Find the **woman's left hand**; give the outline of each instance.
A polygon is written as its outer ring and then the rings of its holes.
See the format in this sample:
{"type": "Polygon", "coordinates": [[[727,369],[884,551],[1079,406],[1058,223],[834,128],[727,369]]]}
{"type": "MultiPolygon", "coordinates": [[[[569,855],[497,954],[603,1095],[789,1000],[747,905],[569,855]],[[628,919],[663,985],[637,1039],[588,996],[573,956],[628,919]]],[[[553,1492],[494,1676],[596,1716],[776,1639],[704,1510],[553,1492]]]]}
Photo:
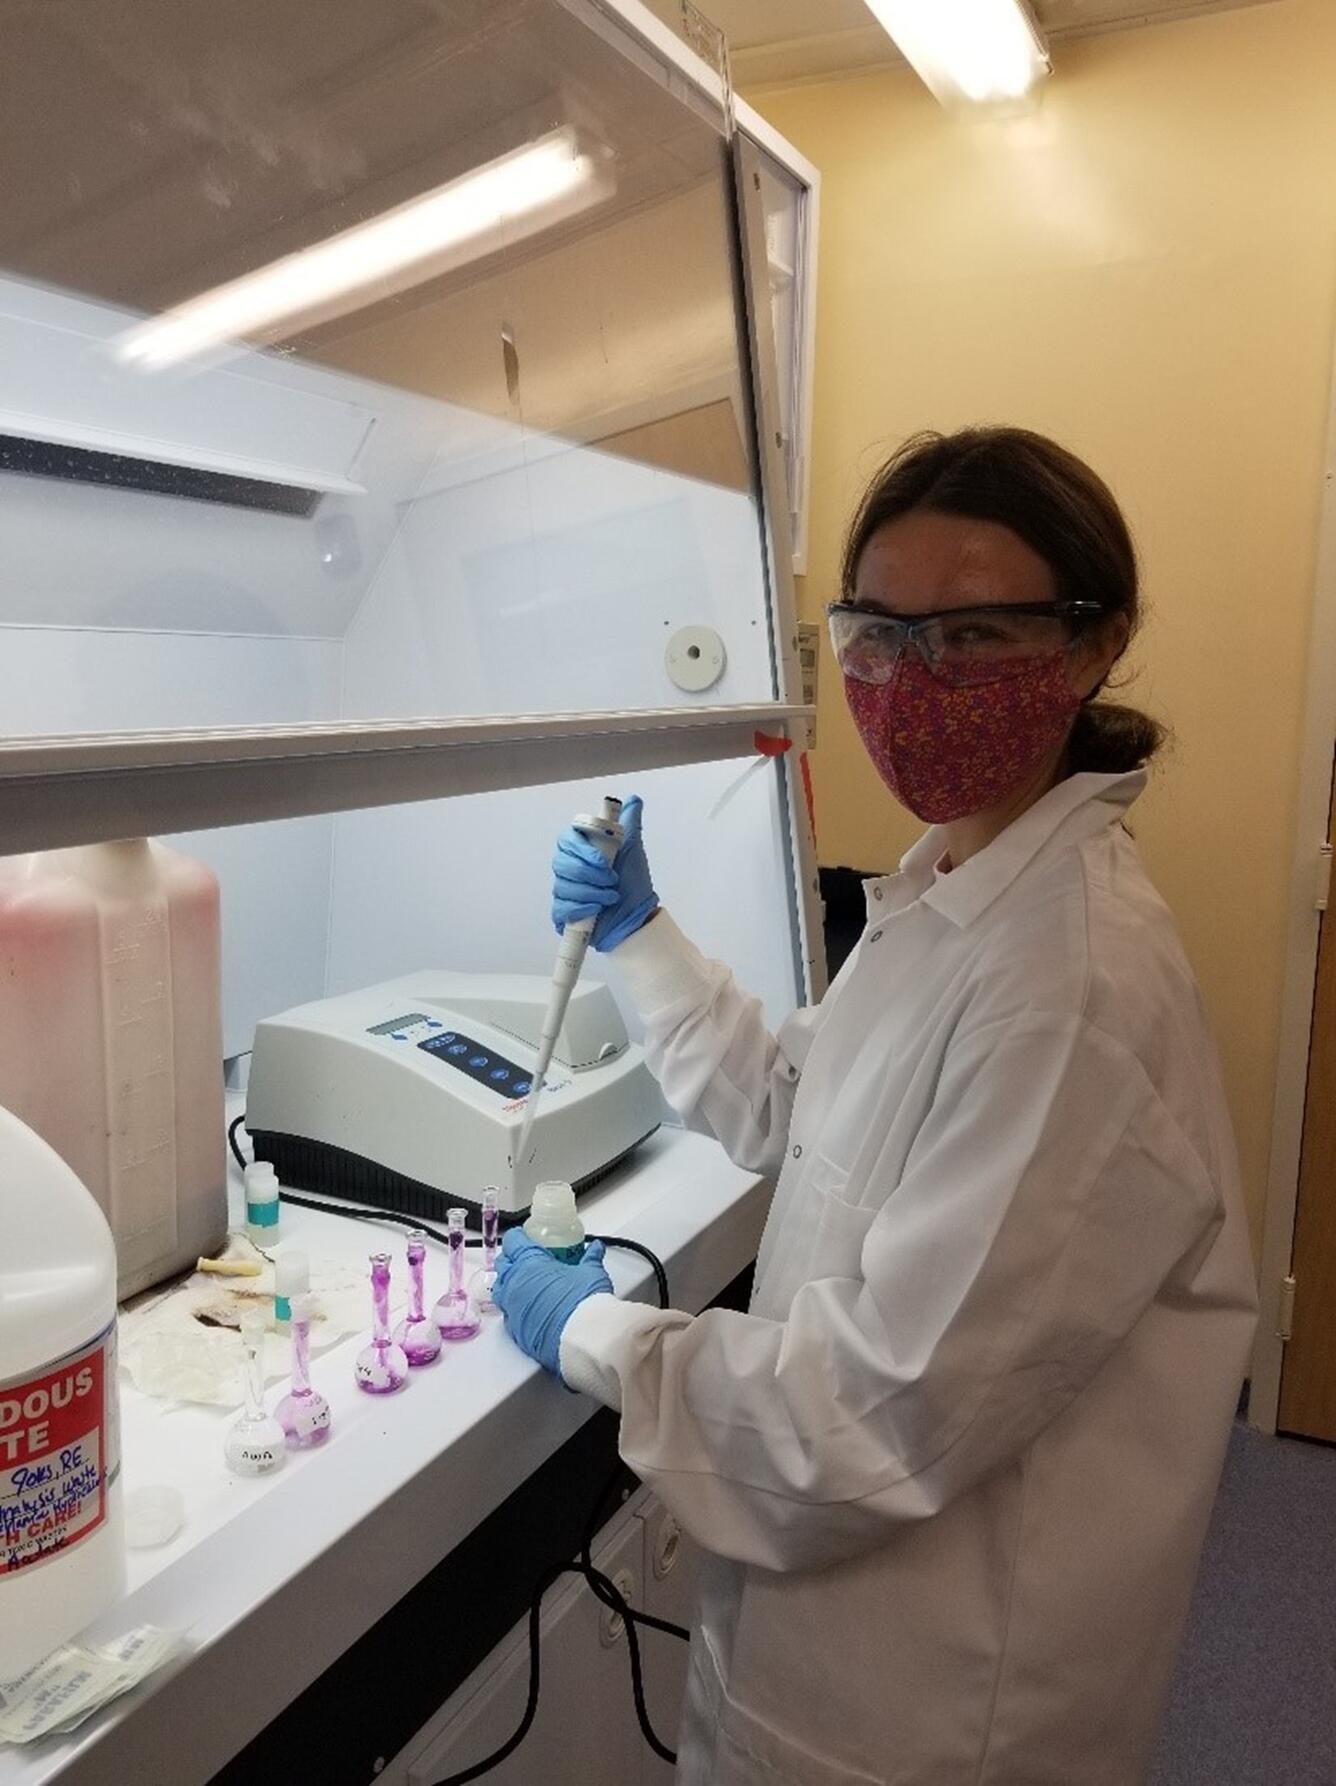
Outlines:
{"type": "Polygon", "coordinates": [[[605,1249],[602,1240],[590,1242],[580,1263],[573,1265],[559,1261],[516,1226],[505,1234],[492,1297],[503,1315],[508,1334],[521,1350],[559,1377],[561,1332],[576,1307],[590,1295],[615,1293],[603,1263],[605,1249]]]}

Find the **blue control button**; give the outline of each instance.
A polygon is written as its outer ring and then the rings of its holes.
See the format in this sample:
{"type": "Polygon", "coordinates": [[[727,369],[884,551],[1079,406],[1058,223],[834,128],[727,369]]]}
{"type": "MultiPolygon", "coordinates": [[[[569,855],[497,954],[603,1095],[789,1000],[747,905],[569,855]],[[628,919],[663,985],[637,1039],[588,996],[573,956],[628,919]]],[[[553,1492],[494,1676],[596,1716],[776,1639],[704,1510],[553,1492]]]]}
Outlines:
{"type": "Polygon", "coordinates": [[[409,1039],[405,1032],[393,1032],[391,1038],[396,1041],[401,1042],[409,1039]]]}
{"type": "Polygon", "coordinates": [[[509,1101],[530,1091],[532,1079],[522,1077],[526,1070],[501,1054],[491,1052],[484,1044],[464,1033],[445,1029],[442,1022],[422,1014],[414,1014],[399,1020],[403,1027],[393,1029],[388,1025],[380,1032],[397,1040],[410,1042],[429,1054],[442,1066],[464,1074],[493,1095],[509,1101]]]}

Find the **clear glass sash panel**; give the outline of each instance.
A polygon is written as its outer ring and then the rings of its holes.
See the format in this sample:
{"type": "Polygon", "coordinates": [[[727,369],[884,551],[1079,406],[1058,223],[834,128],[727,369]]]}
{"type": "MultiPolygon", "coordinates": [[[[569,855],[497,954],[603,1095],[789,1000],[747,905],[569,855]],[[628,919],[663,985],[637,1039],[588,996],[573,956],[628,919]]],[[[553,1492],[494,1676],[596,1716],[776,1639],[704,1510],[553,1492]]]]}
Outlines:
{"type": "Polygon", "coordinates": [[[732,256],[728,167],[719,130],[558,0],[291,0],[215,6],[201,0],[58,1],[11,10],[1,76],[0,213],[0,736],[769,700],[772,689],[760,531],[732,256]]]}

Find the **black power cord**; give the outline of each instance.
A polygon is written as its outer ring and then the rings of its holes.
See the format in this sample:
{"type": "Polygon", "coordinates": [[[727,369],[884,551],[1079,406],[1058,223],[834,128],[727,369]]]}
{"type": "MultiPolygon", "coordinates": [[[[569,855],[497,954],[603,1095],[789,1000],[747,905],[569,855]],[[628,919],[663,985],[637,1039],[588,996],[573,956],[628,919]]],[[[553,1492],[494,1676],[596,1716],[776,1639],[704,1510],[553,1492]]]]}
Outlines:
{"type": "MultiPolygon", "coordinates": [[[[415,1217],[387,1209],[364,1207],[349,1203],[305,1196],[280,1187],[280,1200],[298,1207],[359,1220],[387,1223],[422,1233],[444,1246],[448,1246],[448,1236],[415,1217]]],[[[227,1131],[228,1144],[239,1168],[244,1172],[248,1163],[236,1139],[237,1131],[246,1124],[244,1114],[234,1119],[227,1131]]],[[[465,1245],[481,1246],[481,1238],[467,1235],[465,1245]]]]}
{"type": "MultiPolygon", "coordinates": [[[[464,1786],[496,1768],[520,1746],[533,1723],[539,1701],[541,1662],[541,1609],[546,1592],[566,1573],[583,1576],[599,1601],[622,1618],[627,1637],[633,1699],[640,1730],[650,1748],[663,1760],[675,1766],[677,1755],[661,1741],[653,1729],[646,1706],[638,1627],[655,1630],[687,1642],[691,1635],[684,1627],[633,1609],[610,1578],[592,1564],[592,1549],[606,1506],[624,1473],[620,1462],[596,1499],[583,1538],[579,1562],[554,1564],[543,1572],[532,1593],[528,1623],[529,1683],[525,1709],[516,1730],[495,1752],[465,1770],[434,1782],[430,1786],[464,1786]]],[[[360,1220],[387,1222],[418,1231],[447,1246],[447,1236],[412,1217],[396,1212],[325,1201],[280,1190],[281,1199],[297,1206],[360,1220]]],[[[617,1236],[592,1236],[608,1246],[635,1253],[650,1263],[655,1275],[660,1308],[669,1308],[669,1290],[666,1269],[653,1251],[641,1243],[617,1236]]],[[[244,1114],[234,1119],[227,1130],[228,1145],[243,1172],[247,1162],[235,1137],[245,1122],[244,1114]]],[[[466,1244],[481,1245],[481,1240],[470,1236],[466,1244]]]]}
{"type": "MultiPolygon", "coordinates": [[[[400,1212],[304,1196],[281,1187],[280,1199],[295,1206],[354,1219],[387,1223],[423,1233],[444,1246],[448,1246],[448,1236],[419,1219],[400,1212]]],[[[598,1239],[606,1246],[634,1253],[646,1260],[654,1271],[661,1309],[669,1307],[669,1292],[665,1268],[652,1250],[637,1241],[617,1236],[592,1235],[589,1239],[598,1239]]],[[[228,1144],[237,1163],[243,1173],[248,1163],[236,1139],[238,1130],[245,1125],[244,1113],[233,1120],[227,1131],[228,1144]]],[[[469,1234],[465,1245],[476,1247],[482,1244],[481,1238],[469,1234]]]]}

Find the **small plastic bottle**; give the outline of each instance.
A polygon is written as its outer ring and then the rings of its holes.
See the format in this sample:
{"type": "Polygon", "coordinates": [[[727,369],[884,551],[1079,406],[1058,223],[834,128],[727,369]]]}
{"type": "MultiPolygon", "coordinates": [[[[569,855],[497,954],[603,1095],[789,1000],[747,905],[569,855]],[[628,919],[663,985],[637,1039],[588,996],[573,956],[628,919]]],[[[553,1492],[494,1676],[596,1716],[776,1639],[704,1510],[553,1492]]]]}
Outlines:
{"type": "Polygon", "coordinates": [[[543,1181],[535,1187],[530,1214],[524,1225],[525,1234],[552,1254],[553,1258],[563,1263],[578,1264],[583,1259],[586,1243],[586,1233],[577,1213],[573,1187],[566,1181],[543,1181]]]}
{"type": "Polygon", "coordinates": [[[281,1333],[289,1331],[294,1299],[310,1292],[309,1256],[301,1249],[286,1248],[276,1258],[274,1264],[274,1281],[275,1285],[274,1314],[275,1325],[281,1333]]]}
{"type": "Polygon", "coordinates": [[[277,1239],[280,1212],[279,1183],[274,1166],[268,1161],[257,1161],[245,1167],[246,1227],[249,1238],[260,1247],[271,1244],[277,1239]]]}

